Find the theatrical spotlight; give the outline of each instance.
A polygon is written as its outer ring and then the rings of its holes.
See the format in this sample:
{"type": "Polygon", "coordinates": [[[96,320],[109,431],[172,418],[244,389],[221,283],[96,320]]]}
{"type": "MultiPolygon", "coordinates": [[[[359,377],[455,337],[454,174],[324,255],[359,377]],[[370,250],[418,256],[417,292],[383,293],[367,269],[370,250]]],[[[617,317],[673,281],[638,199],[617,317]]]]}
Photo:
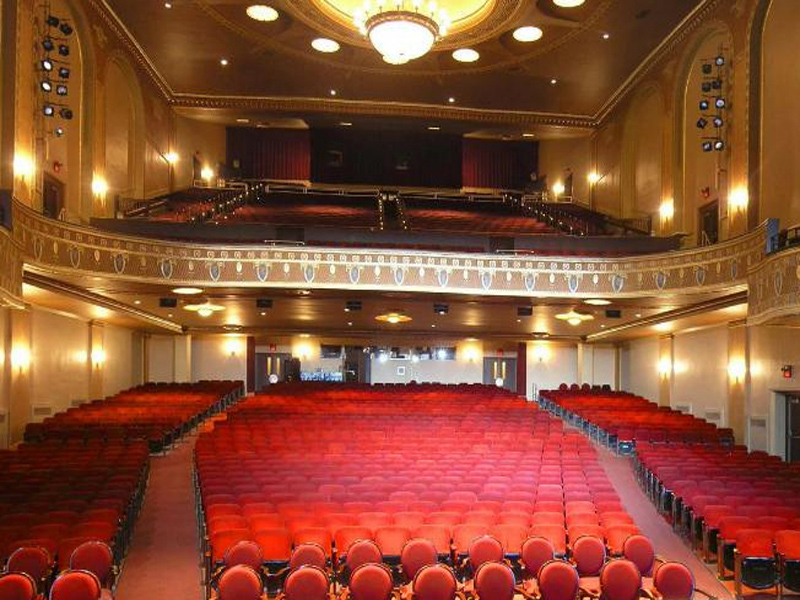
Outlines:
{"type": "Polygon", "coordinates": [[[70,75],[70,69],[66,67],[59,67],[58,72],[60,78],[65,79],[69,79],[70,75]]]}
{"type": "Polygon", "coordinates": [[[716,151],[720,151],[724,150],[725,146],[725,145],[724,141],[720,140],[716,140],[714,143],[714,148],[716,151]]]}
{"type": "Polygon", "coordinates": [[[59,18],[52,15],[48,15],[46,21],[47,25],[51,26],[52,27],[57,27],[61,23],[60,22],[59,18]]]}
{"type": "Polygon", "coordinates": [[[59,28],[63,35],[68,36],[73,33],[73,28],[67,23],[62,23],[59,27],[59,28]]]}
{"type": "Polygon", "coordinates": [[[64,135],[65,131],[62,127],[57,127],[54,129],[54,133],[56,137],[61,137],[64,135]]]}
{"type": "Polygon", "coordinates": [[[724,123],[722,118],[720,117],[714,117],[713,121],[712,122],[715,128],[720,128],[722,127],[724,123]]]}
{"type": "Polygon", "coordinates": [[[65,44],[59,44],[58,49],[58,51],[59,55],[64,56],[64,57],[69,56],[70,52],[69,46],[65,44]]]}
{"type": "Polygon", "coordinates": [[[716,66],[720,67],[724,65],[725,63],[725,58],[721,55],[720,55],[715,58],[715,62],[716,66]]]}
{"type": "Polygon", "coordinates": [[[706,82],[702,82],[701,87],[703,93],[710,93],[712,90],[712,86],[711,82],[705,81],[706,82]]]}
{"type": "Polygon", "coordinates": [[[702,66],[702,73],[706,75],[708,75],[712,74],[712,65],[709,63],[704,63],[702,66]]]}
{"type": "Polygon", "coordinates": [[[699,104],[700,111],[704,111],[709,109],[710,105],[708,100],[701,100],[699,104]]]}
{"type": "Polygon", "coordinates": [[[711,82],[711,87],[714,89],[718,90],[722,88],[722,80],[720,79],[716,79],[711,82]]]}
{"type": "Polygon", "coordinates": [[[726,107],[726,102],[725,98],[721,97],[717,97],[715,101],[715,105],[717,109],[722,109],[726,107]]]}
{"type": "Polygon", "coordinates": [[[55,49],[55,45],[53,41],[50,37],[45,37],[42,42],[42,46],[43,48],[46,52],[50,52],[54,50],[55,49]]]}
{"type": "Polygon", "coordinates": [[[49,92],[48,93],[52,91],[52,83],[48,80],[42,80],[40,84],[41,89],[45,92],[49,92]]]}
{"type": "Polygon", "coordinates": [[[50,117],[54,116],[55,112],[55,108],[51,105],[47,104],[49,105],[44,105],[43,109],[43,113],[45,116],[50,117]]]}
{"type": "Polygon", "coordinates": [[[708,122],[704,117],[700,117],[697,122],[696,124],[699,129],[703,129],[707,126],[708,122]]]}
{"type": "Polygon", "coordinates": [[[49,58],[48,60],[47,58],[40,61],[40,65],[43,70],[48,71],[48,72],[53,70],[53,63],[49,58]]]}
{"type": "Polygon", "coordinates": [[[73,117],[73,111],[67,107],[64,107],[59,110],[59,114],[63,119],[67,120],[71,120],[73,117]]]}
{"type": "Polygon", "coordinates": [[[62,84],[58,84],[56,87],[56,94],[60,96],[67,96],[68,92],[68,89],[66,85],[62,84]]]}
{"type": "Polygon", "coordinates": [[[713,146],[712,142],[708,141],[704,141],[702,144],[702,148],[703,152],[710,152],[713,150],[713,146]]]}

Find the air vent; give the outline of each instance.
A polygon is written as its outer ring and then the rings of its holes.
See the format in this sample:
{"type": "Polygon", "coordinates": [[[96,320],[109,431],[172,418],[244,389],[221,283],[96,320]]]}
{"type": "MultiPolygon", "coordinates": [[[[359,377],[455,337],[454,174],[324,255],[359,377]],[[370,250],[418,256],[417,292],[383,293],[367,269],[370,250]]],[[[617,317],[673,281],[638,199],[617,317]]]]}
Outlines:
{"type": "Polygon", "coordinates": [[[359,300],[348,300],[345,305],[345,312],[354,312],[362,310],[362,302],[359,300]]]}
{"type": "Polygon", "coordinates": [[[622,311],[618,309],[607,309],[606,308],[605,313],[606,318],[613,319],[618,319],[622,317],[622,311]]]}
{"type": "Polygon", "coordinates": [[[256,308],[268,309],[272,308],[273,304],[273,300],[269,298],[256,298],[256,308]]]}
{"type": "Polygon", "coordinates": [[[449,310],[449,306],[447,304],[435,303],[433,306],[433,310],[435,314],[440,315],[444,315],[448,314],[449,310]]]}
{"type": "Polygon", "coordinates": [[[70,402],[70,406],[74,408],[77,407],[81,406],[86,401],[78,399],[76,401],[75,399],[70,402]]]}
{"type": "Polygon", "coordinates": [[[766,416],[754,416],[749,417],[748,424],[748,446],[751,451],[759,450],[762,451],[767,451],[768,441],[768,420],[766,416]]]}
{"type": "Polygon", "coordinates": [[[5,410],[0,410],[0,424],[4,424],[6,422],[7,414],[5,410]]]}
{"type": "Polygon", "coordinates": [[[719,410],[706,410],[704,416],[705,420],[716,425],[721,426],[722,422],[722,412],[719,410]]]}
{"type": "Polygon", "coordinates": [[[532,316],[533,312],[533,307],[531,306],[521,306],[517,308],[517,315],[521,317],[528,317],[532,316]]]}
{"type": "Polygon", "coordinates": [[[164,297],[159,299],[159,306],[162,308],[177,308],[177,298],[164,297]]]}
{"type": "Polygon", "coordinates": [[[53,407],[49,405],[41,404],[34,404],[31,408],[31,414],[34,419],[39,419],[51,416],[53,415],[53,407]]]}
{"type": "Polygon", "coordinates": [[[687,414],[691,414],[692,412],[692,405],[682,404],[684,405],[676,405],[672,407],[675,410],[679,412],[687,414]]]}

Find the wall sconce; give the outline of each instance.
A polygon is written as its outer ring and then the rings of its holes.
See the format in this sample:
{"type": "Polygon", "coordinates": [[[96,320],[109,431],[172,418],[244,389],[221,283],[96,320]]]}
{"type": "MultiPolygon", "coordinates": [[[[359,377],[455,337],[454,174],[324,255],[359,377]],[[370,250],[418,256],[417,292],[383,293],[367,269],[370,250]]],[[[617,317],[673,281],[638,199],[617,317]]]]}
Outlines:
{"type": "Polygon", "coordinates": [[[588,173],[587,178],[588,183],[592,186],[600,182],[603,178],[603,176],[602,176],[595,171],[592,171],[588,173]]]}
{"type": "Polygon", "coordinates": [[[209,167],[203,167],[200,174],[202,179],[206,181],[207,182],[209,182],[214,178],[215,174],[213,170],[209,167]]]}
{"type": "Polygon", "coordinates": [[[35,169],[34,162],[29,156],[22,154],[14,155],[13,164],[13,168],[14,176],[19,178],[27,183],[29,179],[33,176],[35,169]]]}
{"type": "Polygon", "coordinates": [[[728,199],[729,210],[740,213],[746,212],[749,204],[749,195],[747,189],[744,187],[739,187],[732,190],[728,199]]]}
{"type": "Polygon", "coordinates": [[[163,155],[164,160],[170,165],[176,164],[179,160],[179,156],[176,152],[170,151],[163,155]]]}
{"type": "Polygon", "coordinates": [[[660,376],[664,379],[668,378],[668,377],[672,371],[672,363],[670,359],[665,357],[659,361],[658,366],[658,371],[660,376]]]}
{"type": "Polygon", "coordinates": [[[663,200],[659,208],[659,213],[662,223],[666,223],[670,221],[674,218],[675,209],[674,205],[674,201],[671,197],[663,200]]]}
{"type": "Polygon", "coordinates": [[[747,370],[745,362],[742,358],[734,358],[729,361],[727,369],[729,377],[733,383],[740,383],[745,377],[747,370]]]}
{"type": "Polygon", "coordinates": [[[550,356],[550,351],[546,344],[537,344],[533,346],[533,357],[538,363],[542,363],[547,362],[550,356]]]}
{"type": "Polygon", "coordinates": [[[91,184],[91,188],[93,195],[99,198],[104,198],[108,191],[108,185],[107,181],[103,177],[95,176],[91,184]]]}
{"type": "Polygon", "coordinates": [[[311,343],[307,342],[301,342],[294,345],[293,352],[294,355],[303,360],[311,358],[314,353],[311,343]]]}
{"type": "Polygon", "coordinates": [[[563,183],[559,181],[552,186],[552,190],[554,194],[556,197],[560,196],[564,194],[566,189],[563,183]]]}
{"type": "Polygon", "coordinates": [[[27,369],[30,364],[30,350],[25,347],[18,346],[11,349],[10,360],[12,368],[20,372],[27,369]]]}
{"type": "Polygon", "coordinates": [[[105,351],[101,348],[96,348],[91,350],[91,360],[94,367],[98,368],[104,363],[106,359],[106,355],[105,351]]]}
{"type": "Polygon", "coordinates": [[[478,361],[481,353],[478,347],[472,346],[466,346],[464,349],[463,354],[466,361],[470,363],[474,363],[478,361]]]}
{"type": "Polygon", "coordinates": [[[241,347],[240,343],[238,339],[230,339],[226,341],[224,348],[227,354],[232,358],[237,356],[241,351],[241,347]]]}

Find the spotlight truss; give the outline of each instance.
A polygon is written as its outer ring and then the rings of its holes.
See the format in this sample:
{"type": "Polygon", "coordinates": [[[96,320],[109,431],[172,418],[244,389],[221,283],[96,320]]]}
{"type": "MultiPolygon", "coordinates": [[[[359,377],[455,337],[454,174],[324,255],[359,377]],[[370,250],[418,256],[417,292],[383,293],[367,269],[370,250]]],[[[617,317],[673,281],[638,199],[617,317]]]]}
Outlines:
{"type": "MultiPolygon", "coordinates": [[[[41,8],[42,16],[38,23],[36,35],[39,41],[36,47],[35,63],[39,72],[39,88],[41,95],[38,99],[37,113],[50,122],[50,119],[71,120],[75,117],[72,109],[64,102],[69,93],[69,80],[71,73],[69,58],[71,54],[70,39],[74,30],[69,20],[51,13],[49,4],[46,0],[41,8]]],[[[42,130],[53,137],[61,137],[66,134],[65,127],[60,125],[50,126],[42,125],[42,130]]]]}
{"type": "Polygon", "coordinates": [[[697,129],[704,130],[712,124],[711,136],[703,136],[701,140],[701,148],[703,152],[721,152],[726,149],[725,134],[726,119],[724,113],[729,107],[726,95],[728,72],[726,55],[727,49],[720,47],[715,57],[702,59],[700,67],[701,75],[700,89],[701,95],[698,105],[700,113],[696,123],[697,129]]]}

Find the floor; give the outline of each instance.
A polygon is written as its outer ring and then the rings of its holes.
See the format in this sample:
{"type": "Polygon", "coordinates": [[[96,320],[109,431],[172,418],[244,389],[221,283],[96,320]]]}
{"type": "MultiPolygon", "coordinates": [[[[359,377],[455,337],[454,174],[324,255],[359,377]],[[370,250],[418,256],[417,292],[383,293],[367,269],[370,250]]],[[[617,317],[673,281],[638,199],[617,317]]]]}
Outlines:
{"type": "MultiPolygon", "coordinates": [[[[149,484],[143,509],[136,526],[130,551],[126,559],[116,592],[116,600],[139,600],[168,598],[172,600],[203,600],[198,533],[194,509],[194,495],[192,481],[192,454],[197,435],[193,434],[187,437],[165,456],[153,457],[149,484]]],[[[661,516],[638,485],[629,458],[620,457],[602,447],[598,447],[599,458],[628,511],[633,517],[643,533],[652,539],[660,557],[685,563],[694,571],[697,586],[715,598],[729,600],[733,598],[730,587],[718,581],[710,567],[701,562],[661,516]]]]}

